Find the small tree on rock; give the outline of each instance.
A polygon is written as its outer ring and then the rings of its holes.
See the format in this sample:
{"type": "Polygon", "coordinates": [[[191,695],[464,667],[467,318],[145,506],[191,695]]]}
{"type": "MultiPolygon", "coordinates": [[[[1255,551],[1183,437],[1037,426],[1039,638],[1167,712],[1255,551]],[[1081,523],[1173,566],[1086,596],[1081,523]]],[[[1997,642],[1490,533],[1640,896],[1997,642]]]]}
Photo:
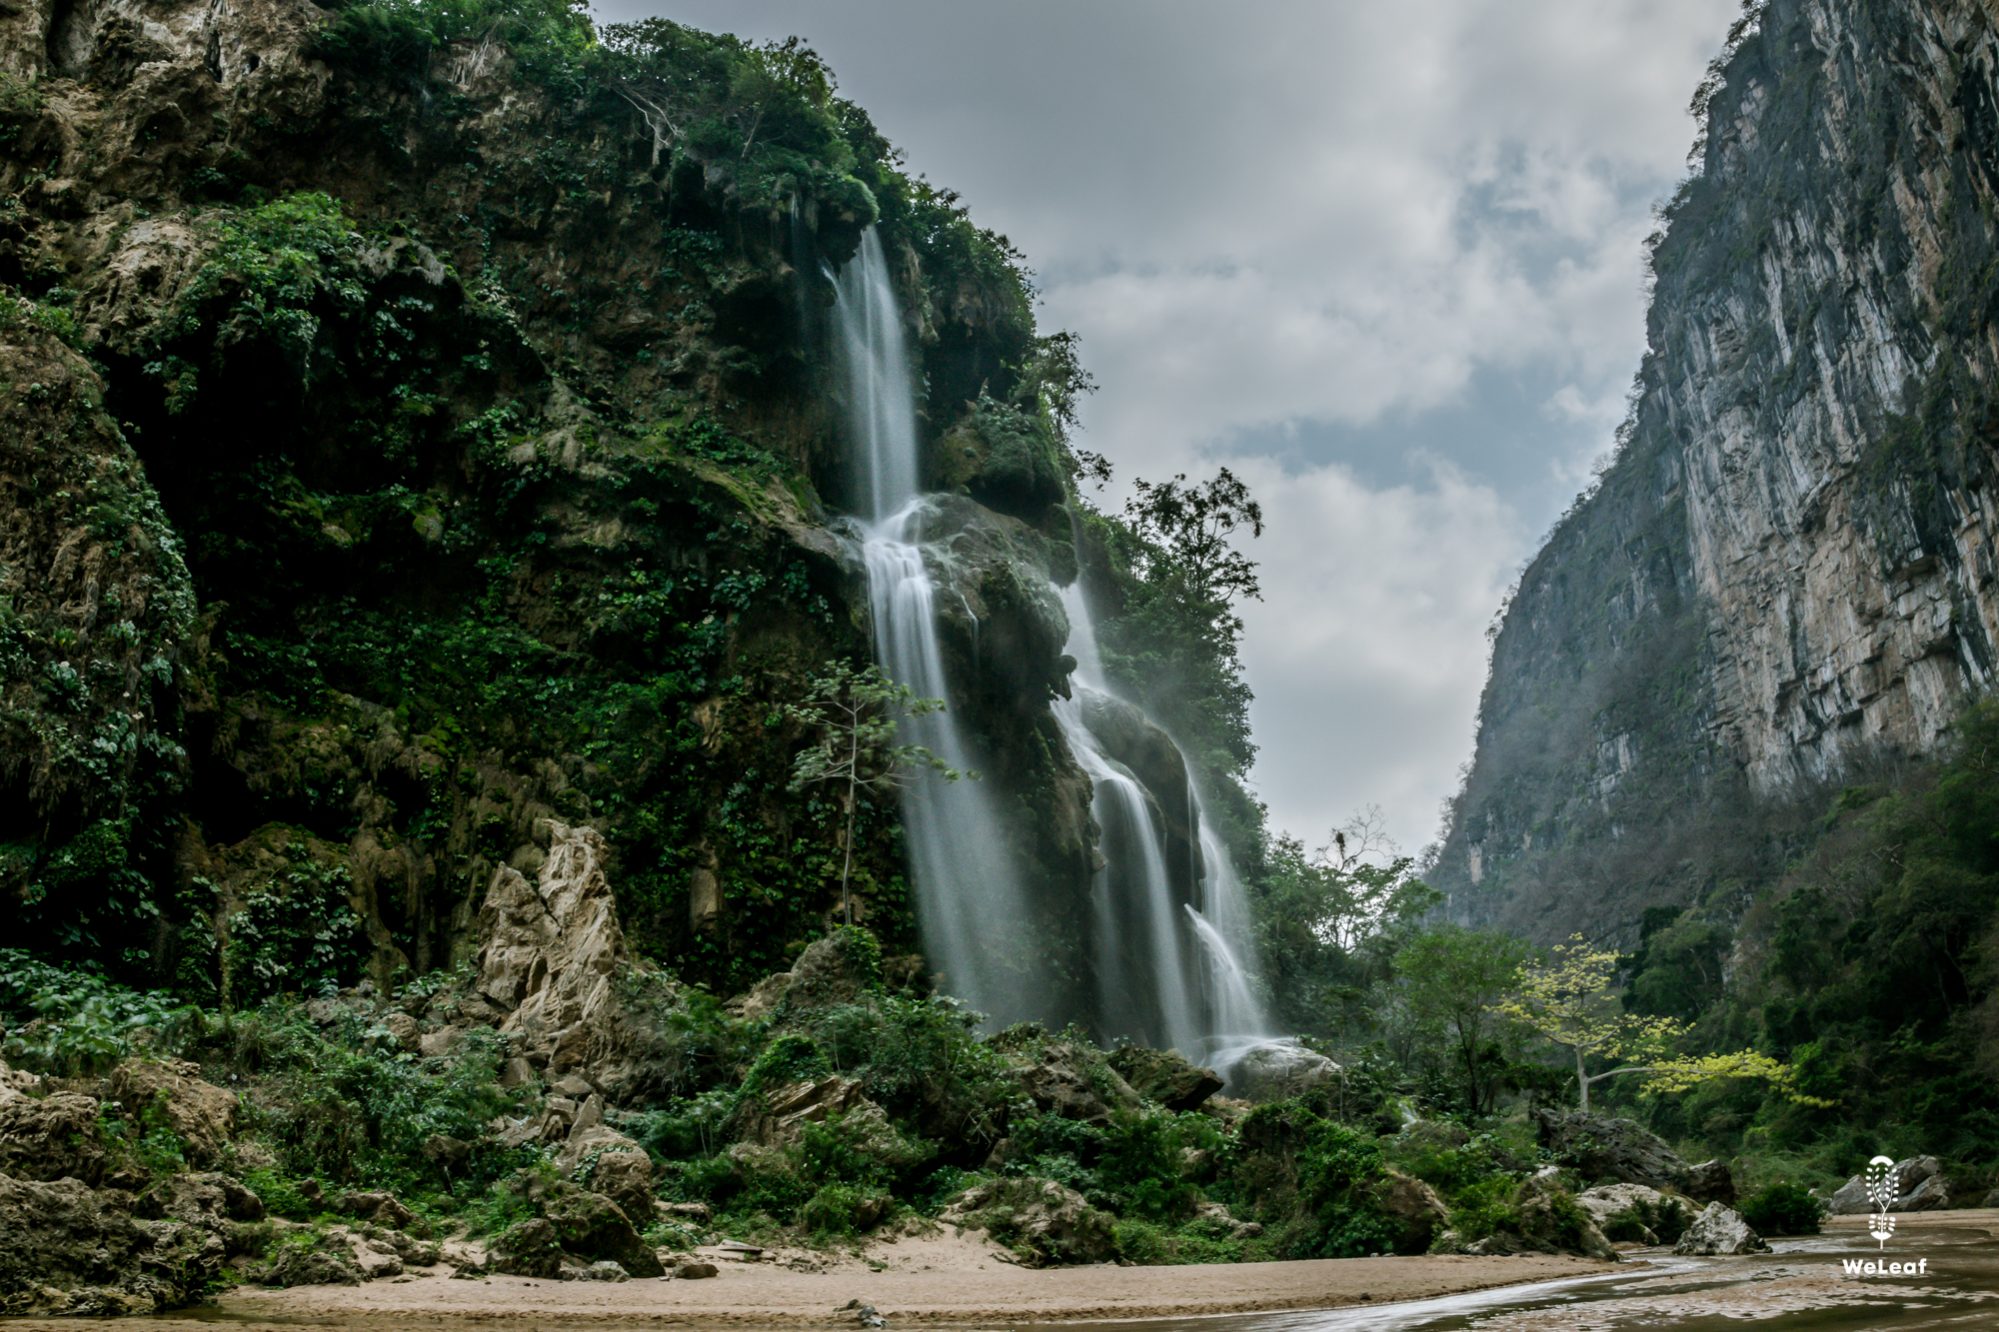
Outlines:
{"type": "Polygon", "coordinates": [[[843,661],[831,661],[809,680],[804,697],[785,706],[783,715],[805,727],[813,739],[794,759],[790,790],[797,792],[814,785],[831,785],[836,789],[842,812],[841,902],[844,922],[854,924],[850,887],[855,821],[860,800],[895,791],[912,774],[929,768],[954,781],[963,776],[921,745],[897,743],[900,720],[943,711],[943,700],[917,697],[909,687],[892,681],[875,665],[856,670],[843,661]]]}
{"type": "Polygon", "coordinates": [[[1597,948],[1577,934],[1566,943],[1554,946],[1550,959],[1523,967],[1513,993],[1496,1006],[1497,1011],[1522,1023],[1573,1056],[1581,1110],[1589,1110],[1591,1086],[1617,1076],[1640,1076],[1650,1091],[1676,1093],[1719,1078],[1758,1078],[1769,1082],[1796,1101],[1819,1104],[1795,1091],[1792,1067],[1754,1049],[1703,1055],[1675,1054],[1672,1049],[1688,1035],[1688,1025],[1678,1019],[1625,1012],[1615,983],[1620,958],[1616,950],[1597,948]],[[1606,1061],[1615,1067],[1591,1071],[1606,1061]]]}

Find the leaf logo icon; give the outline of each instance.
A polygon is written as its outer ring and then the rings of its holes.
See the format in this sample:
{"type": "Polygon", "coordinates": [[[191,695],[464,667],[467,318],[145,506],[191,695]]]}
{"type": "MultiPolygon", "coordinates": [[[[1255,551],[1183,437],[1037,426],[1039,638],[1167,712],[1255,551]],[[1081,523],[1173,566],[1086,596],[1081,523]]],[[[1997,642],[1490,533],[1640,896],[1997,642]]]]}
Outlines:
{"type": "Polygon", "coordinates": [[[1865,1173],[1865,1187],[1867,1195],[1875,1210],[1869,1221],[1869,1234],[1876,1239],[1878,1246],[1885,1248],[1885,1240],[1893,1235],[1895,1220],[1889,1210],[1898,1195],[1898,1172],[1892,1159],[1878,1154],[1869,1163],[1865,1173]]]}

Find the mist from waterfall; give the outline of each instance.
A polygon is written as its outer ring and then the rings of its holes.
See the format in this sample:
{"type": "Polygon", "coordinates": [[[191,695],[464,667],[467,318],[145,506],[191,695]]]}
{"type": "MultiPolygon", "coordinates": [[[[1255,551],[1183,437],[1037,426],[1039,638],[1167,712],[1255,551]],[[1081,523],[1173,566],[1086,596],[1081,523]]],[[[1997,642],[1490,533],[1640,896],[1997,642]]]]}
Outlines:
{"type": "MultiPolygon", "coordinates": [[[[936,631],[935,587],[919,540],[926,511],[920,496],[914,397],[903,327],[882,246],[870,227],[854,260],[835,275],[834,319],[851,432],[859,450],[860,495],[866,507],[860,554],[867,574],[875,659],[889,677],[924,699],[952,697],[936,631]]],[[[942,971],[949,990],[976,1009],[1010,1021],[1032,1008],[1025,959],[1005,944],[1024,928],[1027,904],[990,790],[973,777],[952,781],[924,772],[904,786],[901,804],[919,927],[927,957],[942,971]]],[[[979,766],[962,727],[949,709],[903,720],[899,740],[924,746],[953,769],[970,773],[979,766]]]]}

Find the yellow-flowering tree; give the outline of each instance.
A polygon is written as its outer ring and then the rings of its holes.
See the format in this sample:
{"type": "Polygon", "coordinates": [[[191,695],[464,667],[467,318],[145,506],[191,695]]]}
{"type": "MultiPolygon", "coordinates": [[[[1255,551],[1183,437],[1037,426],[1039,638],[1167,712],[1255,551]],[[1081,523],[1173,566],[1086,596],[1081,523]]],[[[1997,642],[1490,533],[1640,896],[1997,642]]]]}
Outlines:
{"type": "Polygon", "coordinates": [[[1495,1008],[1573,1055],[1581,1110],[1589,1110],[1591,1087],[1612,1077],[1643,1076],[1650,1090],[1674,1094],[1718,1078],[1755,1078],[1767,1081],[1796,1100],[1809,1100],[1795,1092],[1793,1070],[1783,1062],[1754,1050],[1702,1055],[1677,1054],[1674,1049],[1688,1033],[1687,1024],[1675,1018],[1629,1013],[1622,1008],[1615,983],[1619,953],[1595,946],[1578,935],[1554,947],[1549,960],[1522,967],[1514,991],[1495,1008]]]}

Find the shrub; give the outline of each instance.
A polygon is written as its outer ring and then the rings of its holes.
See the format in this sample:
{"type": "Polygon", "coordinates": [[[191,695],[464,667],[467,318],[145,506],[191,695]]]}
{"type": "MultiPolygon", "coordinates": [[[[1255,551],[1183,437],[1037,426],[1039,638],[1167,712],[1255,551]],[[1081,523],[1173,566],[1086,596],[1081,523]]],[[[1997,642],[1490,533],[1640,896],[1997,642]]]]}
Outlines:
{"type": "Polygon", "coordinates": [[[1450,1214],[1451,1227],[1462,1241],[1470,1243],[1498,1234],[1517,1233],[1521,1226],[1520,1211],[1513,1201],[1517,1182],[1508,1176],[1493,1176],[1467,1186],[1461,1190],[1450,1214]]]}
{"type": "Polygon", "coordinates": [[[1744,1220],[1760,1234],[1781,1236],[1818,1234],[1828,1205],[1802,1184],[1778,1180],[1740,1202],[1738,1209],[1744,1220]]]}
{"type": "Polygon", "coordinates": [[[359,918],[349,900],[350,877],[345,865],[317,863],[301,844],[288,848],[289,867],[270,886],[251,894],[228,921],[228,998],[239,1004],[254,1003],[281,992],[326,994],[358,979],[365,957],[365,939],[359,918]]]}
{"type": "Polygon", "coordinates": [[[19,949],[0,950],[0,1025],[7,1029],[0,1051],[8,1061],[33,1071],[71,1077],[99,1073],[137,1052],[172,1056],[183,1052],[205,1029],[201,1012],[160,992],[132,990],[85,971],[75,971],[38,961],[19,949]]]}
{"type": "Polygon", "coordinates": [[[1354,1129],[1324,1120],[1310,1126],[1305,1149],[1298,1159],[1298,1200],[1302,1216],[1289,1230],[1283,1248],[1286,1257],[1351,1257],[1391,1251],[1393,1230],[1373,1199],[1382,1177],[1381,1152],[1374,1139],[1354,1129]]]}
{"type": "Polygon", "coordinates": [[[894,1207],[893,1199],[883,1192],[846,1184],[826,1184],[799,1209],[798,1224],[813,1234],[825,1238],[853,1236],[872,1230],[891,1213],[894,1207]]]}
{"type": "Polygon", "coordinates": [[[496,1180],[541,1158],[538,1148],[500,1148],[486,1132],[492,1119],[513,1109],[518,1096],[498,1087],[499,1039],[490,1031],[472,1031],[458,1053],[442,1059],[423,1059],[372,1039],[360,1016],[348,1012],[324,1035],[294,1002],[275,1001],[237,1019],[235,1053],[239,1066],[264,1075],[246,1102],[250,1124],[277,1152],[280,1166],[292,1175],[350,1187],[378,1187],[414,1198],[476,1199],[496,1180]],[[463,1154],[434,1151],[438,1139],[473,1145],[463,1154]]]}

